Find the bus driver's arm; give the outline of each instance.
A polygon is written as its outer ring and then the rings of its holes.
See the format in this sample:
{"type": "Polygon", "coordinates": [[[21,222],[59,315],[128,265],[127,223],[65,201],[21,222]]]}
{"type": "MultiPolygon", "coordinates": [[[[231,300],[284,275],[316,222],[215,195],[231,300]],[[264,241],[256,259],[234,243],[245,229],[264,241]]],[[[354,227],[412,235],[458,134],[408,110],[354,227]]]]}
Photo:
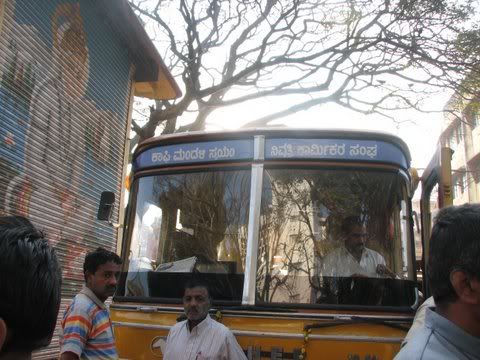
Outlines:
{"type": "Polygon", "coordinates": [[[79,360],[79,357],[75,354],[71,352],[65,352],[61,354],[60,360],[79,360]]]}
{"type": "Polygon", "coordinates": [[[383,277],[391,278],[393,279],[397,278],[396,274],[391,271],[386,265],[382,264],[378,264],[376,268],[376,273],[382,276],[383,277]]]}

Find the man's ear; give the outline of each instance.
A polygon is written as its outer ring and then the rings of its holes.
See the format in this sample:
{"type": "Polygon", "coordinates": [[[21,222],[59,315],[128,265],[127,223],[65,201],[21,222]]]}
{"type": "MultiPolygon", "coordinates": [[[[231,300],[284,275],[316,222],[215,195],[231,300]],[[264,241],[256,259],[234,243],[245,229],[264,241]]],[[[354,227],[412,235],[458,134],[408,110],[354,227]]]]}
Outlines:
{"type": "Polygon", "coordinates": [[[464,303],[472,305],[476,305],[480,304],[480,282],[469,276],[465,272],[461,270],[454,270],[450,275],[450,280],[453,287],[459,299],[464,303]]]}
{"type": "Polygon", "coordinates": [[[85,283],[88,283],[88,280],[90,276],[91,275],[93,274],[91,272],[87,270],[87,271],[84,272],[84,275],[85,283]]]}
{"type": "Polygon", "coordinates": [[[7,335],[7,327],[5,322],[1,317],[0,320],[0,354],[2,351],[2,349],[6,339],[7,335]]]}

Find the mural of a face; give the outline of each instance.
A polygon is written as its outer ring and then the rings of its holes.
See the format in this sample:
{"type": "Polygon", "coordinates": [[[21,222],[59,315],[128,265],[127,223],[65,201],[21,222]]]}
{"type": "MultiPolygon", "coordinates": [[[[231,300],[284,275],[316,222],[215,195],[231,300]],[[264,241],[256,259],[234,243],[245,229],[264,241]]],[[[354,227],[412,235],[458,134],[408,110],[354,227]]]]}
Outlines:
{"type": "Polygon", "coordinates": [[[80,10],[79,3],[74,4],[63,4],[58,7],[52,23],[53,33],[54,39],[53,43],[55,52],[58,54],[58,65],[60,74],[67,96],[74,98],[79,98],[84,96],[86,91],[89,71],[87,42],[80,10]],[[63,19],[67,20],[62,25],[58,26],[58,23],[63,19]]]}
{"type": "Polygon", "coordinates": [[[88,75],[87,60],[88,54],[86,46],[85,34],[74,28],[69,28],[66,32],[60,45],[60,66],[62,77],[67,94],[73,98],[84,96],[86,90],[88,75]]]}
{"type": "MultiPolygon", "coordinates": [[[[88,48],[90,35],[103,31],[105,24],[95,15],[92,22],[87,22],[82,14],[91,17],[95,2],[75,2],[71,0],[52,0],[47,2],[16,0],[0,0],[0,26],[3,18],[3,28],[0,38],[0,76],[12,68],[12,82],[7,89],[0,80],[0,123],[8,116],[10,131],[13,135],[9,136],[7,147],[0,143],[0,149],[7,149],[7,159],[16,158],[18,163],[0,161],[0,175],[5,185],[0,187],[0,212],[27,216],[46,233],[51,244],[63,248],[63,277],[83,283],[83,275],[78,272],[79,262],[94,241],[99,225],[95,222],[96,204],[96,193],[100,185],[98,174],[105,174],[102,178],[114,184],[117,180],[110,173],[116,144],[112,141],[122,127],[111,126],[119,122],[117,113],[104,108],[118,109],[117,105],[111,107],[108,95],[97,91],[87,92],[87,86],[99,87],[105,85],[94,74],[110,71],[110,65],[107,61],[93,62],[94,73],[90,73],[90,57],[97,59],[110,44],[100,44],[99,50],[88,48]],[[17,12],[20,17],[30,6],[38,16],[17,21],[17,12]],[[1,111],[5,109],[1,101],[7,102],[11,108],[6,114],[1,111]],[[5,45],[9,51],[8,57],[3,55],[5,45]],[[13,111],[19,114],[15,117],[7,115],[13,111]]],[[[115,52],[121,49],[114,45],[115,52]]],[[[111,73],[119,73],[114,68],[111,73]]]]}

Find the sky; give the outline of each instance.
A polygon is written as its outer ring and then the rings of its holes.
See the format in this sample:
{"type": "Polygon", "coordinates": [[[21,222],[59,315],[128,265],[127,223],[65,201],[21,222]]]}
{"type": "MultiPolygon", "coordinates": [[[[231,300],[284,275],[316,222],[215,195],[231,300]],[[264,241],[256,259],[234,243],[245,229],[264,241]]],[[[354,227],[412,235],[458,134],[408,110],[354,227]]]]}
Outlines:
{"type": "MultiPolygon", "coordinates": [[[[425,104],[425,109],[434,110],[428,113],[423,113],[413,110],[406,110],[391,114],[394,120],[378,115],[371,115],[367,116],[344,108],[333,103],[315,107],[269,123],[272,126],[286,126],[294,128],[331,128],[381,131],[396,135],[406,143],[410,151],[412,159],[411,166],[417,168],[421,174],[422,169],[426,167],[437,148],[438,140],[442,127],[444,116],[442,110],[451,96],[450,91],[432,96],[425,104]]],[[[229,107],[221,108],[213,112],[207,120],[206,130],[235,130],[248,123],[281,108],[285,108],[285,99],[273,99],[269,98],[229,107]]],[[[179,125],[184,125],[194,120],[195,114],[191,112],[183,114],[179,120],[179,125]]],[[[142,104],[137,107],[145,110],[148,106],[153,105],[153,101],[137,99],[142,104]]],[[[136,113],[136,118],[147,120],[144,114],[136,113]]],[[[156,135],[161,133],[160,127],[156,135]]]]}
{"type": "MultiPolygon", "coordinates": [[[[297,128],[332,128],[370,130],[377,130],[393,134],[401,138],[409,147],[412,158],[412,166],[420,170],[426,167],[436,149],[437,142],[442,129],[443,117],[442,109],[450,97],[450,93],[439,93],[424,104],[429,109],[436,109],[436,112],[422,113],[413,110],[397,112],[394,116],[396,121],[377,115],[368,116],[346,109],[335,104],[327,104],[310,109],[270,123],[269,125],[277,124],[297,128]]],[[[221,109],[214,111],[207,121],[207,129],[216,130],[238,128],[247,122],[254,120],[266,114],[277,106],[283,108],[285,100],[281,104],[271,99],[264,99],[251,104],[221,109]]]]}
{"type": "MultiPolygon", "coordinates": [[[[412,166],[421,169],[426,167],[436,148],[443,121],[443,115],[441,111],[451,95],[442,93],[435,96],[431,96],[428,102],[424,102],[424,108],[435,109],[437,113],[422,113],[414,111],[404,111],[394,114],[396,122],[384,117],[374,115],[366,116],[333,104],[326,104],[303,111],[269,124],[281,124],[298,128],[346,128],[384,131],[398,136],[405,141],[410,150],[412,158],[412,166]]],[[[285,108],[294,104],[295,99],[274,97],[258,100],[238,105],[215,110],[208,118],[206,129],[217,130],[227,129],[232,130],[238,128],[244,124],[285,108]]],[[[179,120],[180,125],[193,121],[195,113],[184,113],[179,120]]],[[[145,29],[155,38],[155,28],[151,22],[145,29]]],[[[221,57],[214,57],[214,61],[219,61],[221,66],[221,57]]],[[[157,43],[160,50],[165,43],[157,43]]],[[[183,31],[179,22],[177,31],[183,31]]],[[[173,11],[167,6],[166,11],[173,11]]],[[[157,4],[154,0],[152,4],[157,4]]],[[[214,64],[209,64],[214,68],[214,64]]],[[[304,97],[301,101],[306,101],[304,97]]],[[[399,81],[398,77],[395,81],[399,81]]]]}
{"type": "MultiPolygon", "coordinates": [[[[339,106],[335,104],[327,104],[309,109],[270,123],[269,125],[275,125],[288,126],[294,128],[327,128],[352,129],[378,131],[386,132],[398,136],[408,145],[412,159],[411,166],[417,169],[420,176],[432,157],[437,148],[438,140],[443,124],[443,114],[442,110],[452,94],[448,92],[433,94],[425,104],[425,109],[436,110],[429,113],[422,113],[412,110],[406,110],[393,114],[396,121],[376,115],[366,116],[339,106]]],[[[286,106],[285,99],[263,99],[256,102],[218,109],[212,113],[207,120],[206,130],[236,130],[249,121],[255,120],[275,110],[286,106]]],[[[185,113],[179,120],[180,126],[194,120],[195,113],[185,113]]],[[[421,194],[421,186],[419,186],[414,195],[414,199],[419,199],[421,194]]],[[[142,105],[143,109],[146,103],[153,105],[147,101],[142,105]]],[[[160,127],[156,136],[161,133],[160,127]]]]}

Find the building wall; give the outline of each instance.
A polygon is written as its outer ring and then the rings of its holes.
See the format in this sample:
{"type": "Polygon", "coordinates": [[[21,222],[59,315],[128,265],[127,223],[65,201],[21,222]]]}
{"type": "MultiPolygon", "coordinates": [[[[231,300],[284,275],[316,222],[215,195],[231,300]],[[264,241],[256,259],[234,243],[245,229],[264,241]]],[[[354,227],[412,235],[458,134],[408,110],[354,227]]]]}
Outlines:
{"type": "MultiPolygon", "coordinates": [[[[107,190],[116,192],[118,200],[120,192],[128,111],[131,95],[133,66],[127,49],[98,12],[94,0],[51,0],[47,1],[29,0],[0,0],[0,215],[17,214],[29,217],[33,223],[45,232],[50,242],[56,249],[61,262],[64,281],[61,312],[83,283],[83,260],[86,252],[100,246],[116,250],[116,231],[109,225],[95,220],[100,192],[107,190]]],[[[56,333],[50,348],[36,355],[50,357],[57,352],[58,338],[56,333]]]]}
{"type": "Polygon", "coordinates": [[[447,105],[445,116],[444,129],[440,137],[440,142],[442,146],[448,146],[454,150],[452,158],[452,176],[454,196],[454,205],[480,201],[480,110],[478,106],[478,99],[474,99],[469,101],[460,100],[457,96],[453,96],[447,105]],[[456,116],[449,112],[455,111],[456,116]]]}

